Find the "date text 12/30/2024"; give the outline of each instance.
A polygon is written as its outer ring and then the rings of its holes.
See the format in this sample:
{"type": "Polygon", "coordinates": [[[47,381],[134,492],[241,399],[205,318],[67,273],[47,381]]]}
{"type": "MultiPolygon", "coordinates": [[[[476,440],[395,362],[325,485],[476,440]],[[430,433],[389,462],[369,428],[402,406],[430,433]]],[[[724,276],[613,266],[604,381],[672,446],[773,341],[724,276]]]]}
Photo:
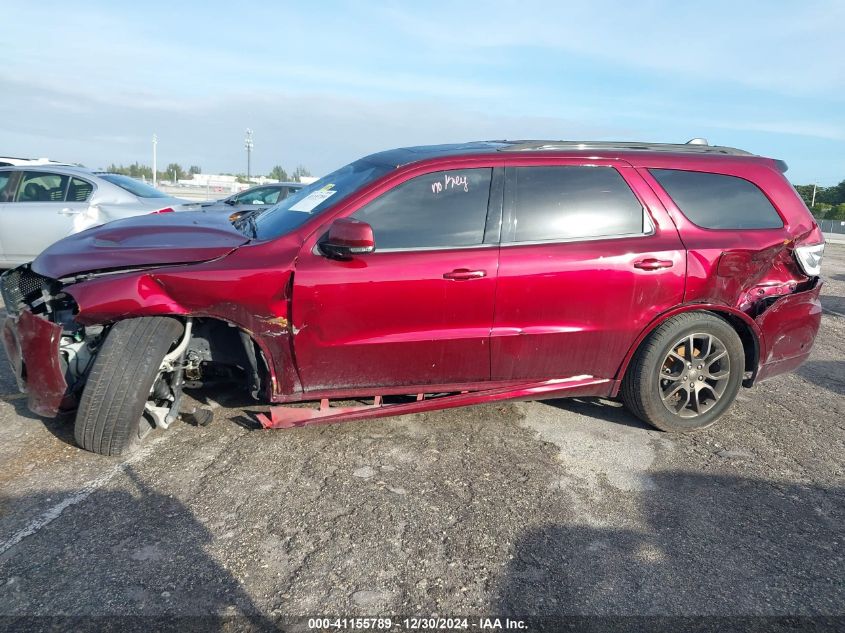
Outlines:
{"type": "Polygon", "coordinates": [[[416,630],[425,631],[448,630],[527,630],[527,624],[522,620],[506,618],[484,617],[479,618],[419,617],[400,618],[380,617],[366,618],[325,617],[321,618],[309,618],[307,627],[311,630],[397,630],[416,630]]]}

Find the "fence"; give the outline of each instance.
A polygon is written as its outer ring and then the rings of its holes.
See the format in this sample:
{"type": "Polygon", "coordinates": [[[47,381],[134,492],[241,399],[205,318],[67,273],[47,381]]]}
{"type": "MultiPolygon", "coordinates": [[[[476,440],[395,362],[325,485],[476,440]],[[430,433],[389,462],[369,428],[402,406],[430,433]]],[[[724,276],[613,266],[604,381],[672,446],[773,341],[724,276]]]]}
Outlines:
{"type": "Polygon", "coordinates": [[[826,233],[834,233],[845,234],[845,221],[835,220],[831,220],[823,219],[817,221],[822,231],[826,233]]]}

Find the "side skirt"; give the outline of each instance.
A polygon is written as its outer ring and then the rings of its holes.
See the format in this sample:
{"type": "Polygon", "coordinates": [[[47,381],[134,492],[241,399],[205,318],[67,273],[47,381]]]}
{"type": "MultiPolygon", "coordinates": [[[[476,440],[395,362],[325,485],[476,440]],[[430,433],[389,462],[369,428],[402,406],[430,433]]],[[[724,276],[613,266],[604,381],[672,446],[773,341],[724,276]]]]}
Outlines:
{"type": "Polygon", "coordinates": [[[271,408],[268,415],[258,414],[257,418],[263,428],[292,428],[313,425],[392,416],[459,407],[504,400],[539,400],[560,397],[593,396],[608,396],[614,381],[582,375],[568,378],[524,383],[506,387],[446,394],[446,395],[418,393],[412,402],[385,404],[383,396],[377,394],[372,405],[346,406],[331,407],[329,398],[321,399],[319,408],[292,407],[280,405],[271,408]]]}

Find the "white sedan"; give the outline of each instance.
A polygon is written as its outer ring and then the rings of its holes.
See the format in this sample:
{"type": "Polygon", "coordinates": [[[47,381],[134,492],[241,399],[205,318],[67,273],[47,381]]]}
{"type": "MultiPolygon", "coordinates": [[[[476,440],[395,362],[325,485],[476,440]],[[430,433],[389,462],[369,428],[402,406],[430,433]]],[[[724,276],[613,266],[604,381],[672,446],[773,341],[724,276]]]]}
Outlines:
{"type": "Polygon", "coordinates": [[[51,164],[0,167],[0,268],[12,267],[32,260],[46,247],[68,235],[113,220],[147,214],[198,209],[199,204],[169,196],[142,182],[124,175],[96,172],[77,166],[51,164]]]}

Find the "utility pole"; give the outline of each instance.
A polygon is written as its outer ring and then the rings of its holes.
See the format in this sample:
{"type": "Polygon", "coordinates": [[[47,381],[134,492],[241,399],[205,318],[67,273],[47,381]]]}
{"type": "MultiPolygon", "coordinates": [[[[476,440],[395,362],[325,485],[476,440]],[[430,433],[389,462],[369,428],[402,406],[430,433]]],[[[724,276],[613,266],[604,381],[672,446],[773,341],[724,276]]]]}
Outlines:
{"type": "Polygon", "coordinates": [[[251,174],[251,153],[254,145],[253,138],[253,131],[249,128],[246,129],[245,147],[247,154],[247,180],[249,185],[251,174]]]}
{"type": "Polygon", "coordinates": [[[152,146],[153,150],[152,165],[152,181],[153,187],[156,187],[157,179],[157,143],[158,141],[157,134],[154,133],[152,137],[152,146]]]}
{"type": "Polygon", "coordinates": [[[811,206],[810,204],[811,209],[814,207],[817,188],[817,186],[814,182],[813,187],[813,189],[811,201],[811,206]]]}

